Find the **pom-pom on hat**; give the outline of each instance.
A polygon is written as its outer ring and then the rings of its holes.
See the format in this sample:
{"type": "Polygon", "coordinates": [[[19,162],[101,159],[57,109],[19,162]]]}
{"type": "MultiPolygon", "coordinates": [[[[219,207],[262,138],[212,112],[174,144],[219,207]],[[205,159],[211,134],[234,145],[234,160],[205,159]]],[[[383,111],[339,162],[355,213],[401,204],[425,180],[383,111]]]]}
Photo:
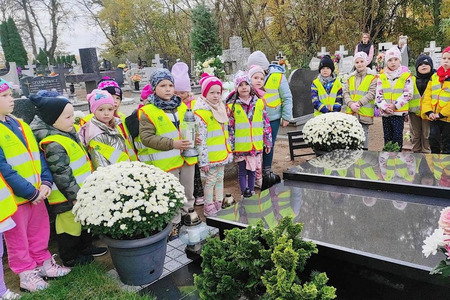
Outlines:
{"type": "Polygon", "coordinates": [[[200,80],[201,89],[201,93],[203,97],[207,97],[206,96],[210,88],[214,85],[219,85],[221,88],[221,92],[223,91],[223,87],[222,83],[217,77],[209,75],[208,73],[203,73],[200,80]]]}
{"type": "Polygon", "coordinates": [[[152,88],[150,84],[147,84],[143,89],[141,92],[141,99],[145,101],[146,100],[147,100],[150,95],[154,93],[153,92],[152,88]]]}
{"type": "Polygon", "coordinates": [[[249,75],[244,71],[239,71],[235,74],[234,79],[234,85],[236,90],[242,82],[247,82],[250,86],[251,84],[251,83],[249,75]]]}
{"type": "Polygon", "coordinates": [[[174,85],[175,91],[184,92],[191,92],[191,86],[190,82],[189,73],[188,75],[189,68],[187,64],[183,62],[178,62],[172,66],[172,75],[174,79],[174,85]]]}
{"type": "Polygon", "coordinates": [[[263,70],[267,70],[270,64],[266,56],[263,52],[259,51],[254,51],[256,52],[251,53],[247,61],[247,66],[249,67],[253,65],[257,65],[261,67],[263,70]]]}
{"type": "Polygon", "coordinates": [[[397,46],[393,46],[395,47],[392,47],[386,52],[385,57],[385,62],[387,62],[392,58],[399,58],[397,59],[401,60],[401,53],[397,46]]]}
{"type": "Polygon", "coordinates": [[[157,85],[163,80],[168,80],[174,83],[174,79],[172,75],[169,70],[162,68],[158,68],[151,74],[150,81],[151,87],[154,92],[155,90],[157,85]]]}
{"type": "Polygon", "coordinates": [[[13,89],[12,88],[11,84],[2,78],[0,78],[0,93],[1,93],[9,89],[13,89]]]}
{"type": "Polygon", "coordinates": [[[87,95],[87,99],[89,103],[90,106],[90,110],[93,114],[101,105],[106,104],[110,104],[114,107],[114,100],[111,94],[110,95],[107,91],[96,89],[94,89],[91,93],[87,95]]]}
{"type": "Polygon", "coordinates": [[[323,67],[327,67],[331,69],[332,72],[334,72],[335,68],[334,63],[330,56],[329,55],[325,55],[321,60],[319,66],[319,73],[323,67]]]}
{"type": "Polygon", "coordinates": [[[251,65],[249,70],[248,73],[249,78],[251,78],[257,73],[262,73],[265,78],[265,73],[262,67],[257,65],[251,65]]]}
{"type": "Polygon", "coordinates": [[[60,96],[56,97],[45,97],[35,94],[29,96],[30,101],[35,105],[39,113],[41,119],[47,124],[51,126],[55,123],[63,111],[66,105],[70,103],[68,99],[60,96]]]}
{"type": "Polygon", "coordinates": [[[354,61],[353,59],[354,63],[355,63],[358,58],[362,58],[366,63],[367,61],[367,59],[368,57],[366,53],[362,51],[358,52],[354,55],[354,61]]]}

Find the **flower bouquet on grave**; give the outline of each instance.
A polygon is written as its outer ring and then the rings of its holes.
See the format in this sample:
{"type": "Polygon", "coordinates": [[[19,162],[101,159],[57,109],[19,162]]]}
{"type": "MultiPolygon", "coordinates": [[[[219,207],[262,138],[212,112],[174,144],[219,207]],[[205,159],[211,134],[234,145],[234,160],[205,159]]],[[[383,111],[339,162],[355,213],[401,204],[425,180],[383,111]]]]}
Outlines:
{"type": "Polygon", "coordinates": [[[381,72],[383,69],[384,68],[385,54],[386,53],[382,52],[378,54],[376,60],[376,70],[377,72],[381,72]]]}
{"type": "Polygon", "coordinates": [[[100,167],[85,180],[77,195],[77,201],[73,209],[75,220],[94,234],[100,235],[102,239],[108,246],[114,264],[122,281],[127,284],[138,285],[149,283],[155,280],[162,274],[168,236],[171,230],[171,221],[186,201],[183,187],[175,176],[154,166],[139,162],[122,162],[106,167],[100,167]],[[149,261],[148,257],[153,257],[149,261]]]}
{"type": "Polygon", "coordinates": [[[363,129],[356,117],[342,113],[327,113],[315,117],[307,121],[302,130],[304,135],[305,142],[307,142],[314,151],[322,151],[329,152],[338,149],[355,150],[362,149],[365,138],[363,129]]]}
{"type": "Polygon", "coordinates": [[[135,90],[139,90],[140,89],[139,84],[141,80],[141,76],[138,74],[136,74],[130,77],[130,79],[134,82],[135,88],[135,90]]]}
{"type": "Polygon", "coordinates": [[[78,133],[78,130],[81,125],[81,121],[85,116],[85,114],[81,111],[74,111],[74,125],[77,130],[78,133]]]}
{"type": "Polygon", "coordinates": [[[445,257],[435,268],[430,271],[430,275],[439,274],[445,277],[450,277],[450,207],[446,207],[446,208],[442,210],[438,224],[439,224],[439,228],[434,230],[434,232],[424,240],[424,244],[422,247],[422,252],[426,258],[431,254],[434,255],[439,251],[443,253],[445,257]]]}
{"type": "Polygon", "coordinates": [[[198,62],[196,66],[195,67],[195,73],[197,77],[200,77],[203,73],[207,73],[212,76],[216,76],[218,78],[223,81],[225,77],[224,63],[221,57],[222,56],[216,56],[218,57],[208,59],[203,62],[198,62]]]}

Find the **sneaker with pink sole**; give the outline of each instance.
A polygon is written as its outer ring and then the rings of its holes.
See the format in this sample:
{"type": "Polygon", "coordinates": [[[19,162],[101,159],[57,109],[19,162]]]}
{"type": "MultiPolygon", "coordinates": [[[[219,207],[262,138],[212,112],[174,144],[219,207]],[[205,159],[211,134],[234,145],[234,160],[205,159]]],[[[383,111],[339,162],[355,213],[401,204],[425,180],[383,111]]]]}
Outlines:
{"type": "Polygon", "coordinates": [[[222,209],[222,203],[224,202],[220,201],[215,201],[213,202],[215,205],[217,213],[218,212],[222,209]]]}
{"type": "Polygon", "coordinates": [[[34,269],[32,270],[24,271],[19,274],[20,282],[20,289],[21,291],[30,292],[34,292],[48,288],[49,284],[39,276],[39,271],[38,269],[34,269]]]}
{"type": "Polygon", "coordinates": [[[206,203],[204,206],[204,215],[208,217],[213,216],[215,216],[217,212],[217,210],[214,202],[210,202],[212,203],[206,203]]]}
{"type": "Polygon", "coordinates": [[[205,202],[203,197],[199,197],[195,198],[195,204],[196,206],[200,206],[204,205],[205,202]]]}
{"type": "Polygon", "coordinates": [[[38,267],[39,272],[39,276],[49,278],[55,278],[64,276],[70,273],[71,269],[67,267],[58,265],[55,260],[56,253],[51,258],[45,261],[42,266],[38,267]]]}

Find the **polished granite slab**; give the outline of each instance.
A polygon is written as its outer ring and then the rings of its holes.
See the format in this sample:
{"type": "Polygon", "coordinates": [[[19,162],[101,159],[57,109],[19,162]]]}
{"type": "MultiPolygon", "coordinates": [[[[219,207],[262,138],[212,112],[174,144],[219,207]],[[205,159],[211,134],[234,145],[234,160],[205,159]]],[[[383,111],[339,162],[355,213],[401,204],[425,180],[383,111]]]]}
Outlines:
{"type": "Polygon", "coordinates": [[[438,255],[425,258],[421,252],[423,240],[437,228],[440,212],[448,200],[437,197],[427,197],[345,187],[292,181],[285,181],[250,198],[243,199],[240,203],[219,212],[217,216],[207,218],[208,225],[224,229],[236,227],[244,227],[262,220],[266,227],[273,227],[283,216],[292,215],[295,221],[304,223],[303,237],[316,243],[319,247],[319,254],[328,252],[330,256],[337,255],[346,259],[368,261],[376,268],[391,270],[400,267],[399,273],[408,273],[412,276],[411,270],[421,271],[421,275],[426,275],[443,257],[438,255]]]}
{"type": "Polygon", "coordinates": [[[440,154],[426,154],[406,152],[385,152],[354,150],[336,150],[321,156],[317,157],[297,166],[290,168],[283,173],[284,179],[302,181],[368,189],[396,192],[408,194],[438,197],[450,199],[450,155],[440,154]]]}

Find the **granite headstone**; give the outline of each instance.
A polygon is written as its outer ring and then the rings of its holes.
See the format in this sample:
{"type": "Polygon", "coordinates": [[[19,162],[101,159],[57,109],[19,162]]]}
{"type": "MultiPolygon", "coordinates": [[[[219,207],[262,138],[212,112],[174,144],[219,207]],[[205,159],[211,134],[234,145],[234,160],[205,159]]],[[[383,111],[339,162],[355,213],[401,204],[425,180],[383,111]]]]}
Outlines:
{"type": "Polygon", "coordinates": [[[289,86],[292,94],[293,102],[293,117],[298,118],[313,114],[313,107],[311,103],[311,84],[313,80],[318,76],[318,72],[304,69],[295,69],[291,74],[289,78],[289,86]]]}
{"type": "Polygon", "coordinates": [[[25,96],[38,92],[40,90],[55,90],[62,94],[66,88],[65,85],[64,74],[59,74],[55,76],[43,76],[33,77],[29,76],[25,77],[20,80],[21,86],[22,91],[25,96]]]}

